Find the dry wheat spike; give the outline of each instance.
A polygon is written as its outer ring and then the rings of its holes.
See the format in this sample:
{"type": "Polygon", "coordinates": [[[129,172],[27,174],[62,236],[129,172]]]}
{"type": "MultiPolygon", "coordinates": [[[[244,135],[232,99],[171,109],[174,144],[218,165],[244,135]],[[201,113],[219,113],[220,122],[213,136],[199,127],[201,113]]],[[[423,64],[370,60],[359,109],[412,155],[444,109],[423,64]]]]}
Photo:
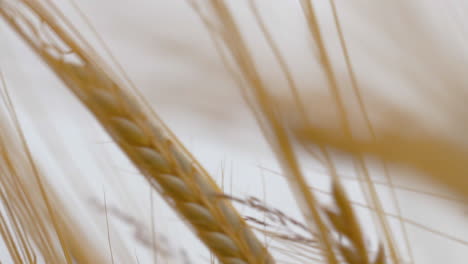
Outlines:
{"type": "Polygon", "coordinates": [[[217,195],[222,191],[200,166],[178,142],[156,116],[152,115],[143,107],[143,103],[132,97],[93,51],[50,2],[46,1],[18,0],[18,1],[0,1],[0,14],[7,22],[28,44],[82,102],[87,107],[133,163],[148,180],[163,196],[166,200],[190,225],[196,234],[222,263],[238,264],[247,263],[257,264],[274,263],[272,258],[244,221],[228,201],[219,199],[217,195]],[[76,62],[68,62],[65,55],[54,41],[44,40],[42,33],[45,28],[56,40],[60,40],[60,46],[65,46],[76,62]]]}

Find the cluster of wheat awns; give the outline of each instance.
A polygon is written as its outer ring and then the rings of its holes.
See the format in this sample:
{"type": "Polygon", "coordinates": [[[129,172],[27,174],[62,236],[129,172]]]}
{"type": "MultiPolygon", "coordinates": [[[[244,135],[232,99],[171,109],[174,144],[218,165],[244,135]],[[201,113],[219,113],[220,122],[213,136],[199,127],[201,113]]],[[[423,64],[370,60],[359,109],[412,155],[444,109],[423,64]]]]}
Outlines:
{"type": "MultiPolygon", "coordinates": [[[[368,142],[359,142],[353,138],[334,72],[326,49],[313,2],[308,0],[300,1],[310,35],[317,49],[317,56],[338,109],[342,134],[339,138],[311,126],[306,115],[302,115],[301,127],[288,127],[279,113],[244,39],[225,0],[210,0],[201,2],[190,0],[190,4],[198,14],[218,48],[226,66],[237,80],[280,164],[302,212],[309,231],[318,243],[323,263],[374,264],[403,263],[374,185],[371,181],[364,160],[363,153],[372,153],[388,161],[406,163],[422,169],[437,178],[440,174],[459,170],[464,161],[454,150],[448,149],[442,152],[455,156],[446,164],[426,164],[419,154],[422,150],[427,155],[441,155],[427,144],[396,138],[374,138],[368,142]],[[384,243],[374,250],[368,245],[352,205],[340,183],[336,170],[329,158],[327,146],[333,146],[352,153],[354,161],[363,173],[364,187],[374,210],[384,243]],[[332,208],[323,206],[309,187],[299,164],[293,138],[302,143],[317,145],[326,161],[332,180],[331,192],[334,204],[332,208]],[[397,142],[389,152],[388,142],[397,142]]],[[[205,171],[130,86],[129,82],[118,77],[51,2],[30,0],[0,0],[0,15],[7,23],[53,71],[94,116],[151,186],[155,188],[220,262],[228,264],[273,264],[275,261],[267,246],[261,243],[245,221],[227,199],[221,199],[221,190],[205,171]],[[45,27],[53,37],[53,41],[40,33],[45,27]]],[[[35,166],[22,137],[17,123],[15,119],[1,123],[16,128],[10,132],[19,146],[16,150],[8,148],[6,132],[1,134],[2,169],[1,186],[15,186],[11,189],[2,187],[0,194],[5,206],[6,215],[13,218],[13,226],[6,225],[4,215],[0,213],[0,232],[15,263],[33,263],[37,261],[36,248],[48,263],[106,263],[102,253],[84,249],[80,244],[90,239],[78,232],[81,226],[69,217],[67,211],[35,166]],[[7,200],[24,201],[20,204],[33,204],[37,207],[20,208],[16,205],[9,206],[7,200]],[[25,180],[28,175],[35,175],[33,186],[25,180]]],[[[248,1],[258,24],[288,82],[292,93],[297,94],[295,84],[278,49],[263,22],[253,1],[248,1]]],[[[333,1],[331,2],[340,42],[355,93],[359,93],[333,1]]],[[[443,181],[460,193],[467,194],[466,185],[455,184],[456,179],[441,177],[443,181]]],[[[15,116],[10,103],[6,101],[5,116],[15,116]]],[[[296,97],[296,104],[300,112],[305,110],[300,99],[296,97]]],[[[8,98],[6,91],[1,98],[8,98]]],[[[361,111],[366,112],[361,102],[361,111]]],[[[367,127],[372,131],[370,122],[367,127]]]]}

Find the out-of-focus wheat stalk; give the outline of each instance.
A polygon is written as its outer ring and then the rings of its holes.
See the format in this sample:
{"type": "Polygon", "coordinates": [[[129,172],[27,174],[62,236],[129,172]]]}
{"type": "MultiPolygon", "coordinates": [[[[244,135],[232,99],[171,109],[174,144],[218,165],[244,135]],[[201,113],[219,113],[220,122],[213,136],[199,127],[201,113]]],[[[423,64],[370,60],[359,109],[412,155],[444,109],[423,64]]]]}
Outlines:
{"type": "MultiPolygon", "coordinates": [[[[365,139],[353,133],[351,120],[341,90],[340,83],[333,67],[324,39],[313,1],[301,1],[306,23],[311,34],[318,62],[325,75],[328,87],[333,98],[332,103],[338,113],[339,126],[331,128],[316,127],[310,122],[300,98],[297,94],[296,85],[276,44],[262,21],[253,1],[248,1],[258,26],[266,41],[294,98],[289,109],[275,107],[277,102],[281,106],[281,99],[275,100],[265,81],[237,22],[230,10],[229,1],[213,0],[208,2],[198,1],[190,1],[217,44],[221,55],[227,68],[243,89],[244,94],[280,163],[307,220],[313,230],[317,229],[316,236],[321,244],[327,263],[338,263],[337,250],[348,263],[382,263],[386,261],[385,250],[392,263],[400,263],[403,259],[388,220],[365,159],[366,155],[374,155],[389,163],[402,163],[419,169],[462,194],[467,194],[465,180],[460,177],[466,169],[466,158],[465,151],[439,139],[422,136],[415,138],[404,138],[404,134],[398,132],[398,124],[389,125],[389,129],[396,129],[391,133],[374,127],[369,118],[354,71],[334,2],[330,2],[341,48],[346,64],[346,69],[350,75],[352,91],[358,99],[359,111],[366,123],[366,128],[372,136],[365,139]],[[363,190],[370,205],[375,211],[377,225],[382,236],[385,247],[380,246],[377,255],[373,258],[364,244],[364,240],[351,205],[340,186],[339,180],[328,150],[331,146],[353,154],[353,162],[363,177],[363,190]],[[290,136],[297,139],[303,146],[318,145],[333,181],[332,192],[337,209],[340,213],[327,213],[330,225],[325,224],[314,193],[308,190],[306,181],[302,174],[290,136]],[[347,238],[353,250],[332,239],[329,234],[331,228],[347,238]],[[291,108],[299,109],[295,123],[288,120],[292,114],[291,108]],[[341,223],[350,221],[346,230],[341,223]]],[[[411,250],[405,226],[401,221],[402,232],[411,258],[411,250]]],[[[386,177],[392,189],[393,182],[386,171],[386,177]]],[[[399,209],[397,196],[393,191],[393,199],[399,209]]],[[[412,126],[417,126],[419,122],[413,122],[412,126]]],[[[384,116],[390,120],[395,120],[391,117],[384,116]]]]}
{"type": "MultiPolygon", "coordinates": [[[[286,124],[278,113],[271,95],[257,68],[256,64],[246,44],[226,1],[222,0],[212,0],[207,4],[214,15],[213,21],[207,20],[198,2],[192,1],[191,3],[215,38],[219,38],[226,48],[231,56],[225,63],[233,72],[235,76],[242,78],[239,82],[244,84],[244,93],[258,119],[262,129],[281,165],[311,230],[316,230],[315,235],[320,244],[326,263],[332,264],[339,263],[338,251],[349,264],[364,263],[375,263],[374,259],[370,260],[359,225],[353,211],[352,206],[340,186],[339,179],[334,175],[333,196],[340,214],[329,214],[332,225],[326,225],[320,205],[313,191],[309,189],[308,184],[301,170],[286,124]],[[344,246],[340,241],[333,241],[332,230],[348,237],[352,247],[344,246]]],[[[255,13],[260,26],[286,77],[292,93],[296,93],[294,84],[290,77],[280,54],[257,13],[255,13]]],[[[328,69],[330,85],[336,85],[336,81],[334,76],[325,50],[320,50],[322,67],[328,69]]],[[[324,48],[321,40],[317,22],[313,18],[307,17],[316,41],[318,46],[324,48]]],[[[393,254],[393,262],[398,263],[397,253],[390,236],[388,236],[388,247],[393,254]]],[[[305,9],[310,16],[314,17],[314,12],[309,5],[306,5],[305,9]]],[[[380,212],[380,221],[386,221],[385,216],[380,212]]],[[[296,103],[301,106],[300,98],[296,97],[296,103]]],[[[255,6],[251,0],[251,7],[255,11],[255,6]]],[[[329,163],[333,176],[333,165],[329,163]]],[[[307,124],[307,118],[300,119],[307,124]]],[[[389,234],[388,227],[383,229],[389,234]]],[[[348,121],[344,121],[345,127],[348,121]]]]}
{"type": "MultiPolygon", "coordinates": [[[[246,93],[250,92],[253,98],[251,104],[255,109],[263,114],[258,116],[260,124],[265,131],[266,135],[273,147],[274,151],[288,176],[289,182],[294,190],[303,212],[311,228],[316,225],[318,229],[318,238],[323,246],[323,251],[327,259],[329,264],[337,264],[338,261],[333,251],[331,242],[329,236],[329,231],[321,218],[316,199],[310,191],[299,167],[289,139],[281,122],[277,118],[265,86],[257,70],[247,47],[246,46],[232,15],[225,1],[221,0],[212,0],[209,4],[215,15],[216,21],[222,27],[218,34],[214,36],[220,37],[231,53],[236,65],[235,69],[239,72],[246,84],[252,90],[245,90],[246,93]]],[[[195,8],[197,8],[197,3],[193,2],[195,8]]]]}
{"type": "Polygon", "coordinates": [[[89,237],[87,232],[83,230],[84,226],[78,222],[71,210],[62,203],[61,198],[43,175],[33,159],[19,124],[14,106],[11,101],[3,77],[0,72],[1,85],[0,120],[2,131],[0,135],[0,168],[2,177],[0,177],[0,196],[3,206],[0,218],[0,232],[14,263],[35,263],[39,262],[52,263],[72,263],[76,261],[80,263],[91,263],[96,262],[105,263],[106,259],[100,251],[94,237],[89,237]]]}
{"type": "MultiPolygon", "coordinates": [[[[350,123],[342,95],[339,88],[338,79],[334,71],[330,56],[327,50],[322,31],[319,24],[316,8],[312,1],[301,1],[302,6],[305,14],[309,30],[314,40],[318,50],[318,59],[325,73],[328,87],[333,98],[334,103],[337,109],[339,122],[339,128],[345,138],[350,141],[354,141],[350,123]]],[[[355,162],[362,172],[363,177],[369,194],[371,204],[376,208],[377,221],[383,233],[391,257],[393,262],[398,262],[400,258],[396,247],[394,237],[390,229],[388,221],[384,216],[381,202],[378,195],[374,184],[372,183],[369,172],[362,155],[355,155],[355,162]]],[[[347,64],[347,69],[350,74],[352,82],[352,86],[361,106],[361,111],[363,115],[371,134],[374,134],[362,102],[358,86],[355,80],[354,72],[350,63],[346,45],[344,41],[341,27],[336,12],[336,8],[334,2],[330,1],[334,14],[335,21],[338,33],[341,41],[340,44],[344,54],[344,58],[347,64]]],[[[319,140],[318,145],[323,147],[327,145],[319,140]]]]}
{"type": "Polygon", "coordinates": [[[313,144],[316,142],[322,142],[326,144],[350,153],[364,155],[375,155],[389,162],[398,163],[420,170],[437,182],[441,183],[451,189],[463,196],[468,196],[468,178],[463,176],[468,172],[468,157],[464,148],[460,145],[456,145],[439,137],[433,136],[429,133],[424,133],[416,135],[402,134],[397,128],[403,126],[417,127],[419,122],[415,120],[414,122],[400,124],[396,123],[391,127],[386,127],[379,130],[378,136],[375,140],[368,138],[355,139],[351,141],[347,139],[335,131],[316,127],[299,126],[294,127],[297,137],[306,144],[313,144]]]}

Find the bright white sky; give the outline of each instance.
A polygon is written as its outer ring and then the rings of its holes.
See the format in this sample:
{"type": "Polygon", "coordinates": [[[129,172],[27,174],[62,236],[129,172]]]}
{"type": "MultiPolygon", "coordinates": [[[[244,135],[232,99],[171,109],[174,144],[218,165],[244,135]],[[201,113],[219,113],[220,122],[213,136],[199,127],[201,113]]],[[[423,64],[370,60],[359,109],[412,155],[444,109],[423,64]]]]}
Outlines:
{"type": "MultiPolygon", "coordinates": [[[[162,118],[220,183],[224,169],[226,190],[240,197],[257,196],[294,217],[300,217],[289,191],[281,177],[258,169],[262,166],[278,171],[277,165],[233,82],[223,68],[204,29],[193,12],[184,1],[129,1],[123,0],[103,1],[81,0],[79,5],[120,62],[162,118]]],[[[33,150],[57,187],[64,193],[71,196],[91,222],[96,219],[96,236],[99,236],[106,251],[104,214],[92,201],[102,204],[104,189],[109,205],[137,218],[148,229],[150,218],[149,202],[150,192],[136,171],[123,158],[85,110],[35,56],[1,22],[0,67],[4,70],[33,150]]],[[[350,44],[366,74],[361,75],[368,91],[379,94],[384,91],[386,97],[405,105],[409,102],[420,103],[421,90],[407,79],[408,74],[425,77],[425,89],[440,92],[444,82],[437,75],[444,72],[435,66],[430,68],[436,61],[460,73],[457,66],[466,66],[467,58],[462,48],[466,40],[464,28],[459,26],[467,10],[460,1],[416,1],[359,1],[338,1],[350,44]],[[418,49],[422,42],[430,52],[418,49]]],[[[286,52],[299,83],[305,87],[319,87],[321,83],[312,54],[308,53],[309,45],[296,1],[261,0],[262,11],[282,49],[286,52]]],[[[466,218],[460,206],[446,203],[424,196],[398,191],[405,217],[461,239],[468,237],[466,218]]],[[[417,264],[466,263],[468,248],[408,225],[417,264]]],[[[169,239],[174,250],[185,249],[195,263],[208,263],[207,253],[159,198],[155,198],[155,230],[169,239]]],[[[258,36],[258,31],[252,26],[253,20],[242,1],[228,1],[233,5],[246,35],[252,43],[263,74],[281,94],[281,81],[276,69],[268,64],[271,60],[258,36]]],[[[111,235],[121,236],[130,256],[137,254],[141,263],[149,263],[151,256],[141,243],[136,242],[133,228],[114,215],[111,219],[111,235]]],[[[326,189],[327,179],[314,169],[318,165],[309,159],[306,165],[311,182],[314,186],[326,189]]],[[[64,4],[64,11],[85,34],[89,32],[70,7],[64,4]]],[[[437,110],[432,109],[426,118],[434,124],[450,120],[437,110]]],[[[333,32],[327,22],[329,18],[327,6],[323,5],[321,14],[327,34],[333,42],[333,32]]],[[[126,260],[124,248],[116,254],[122,256],[122,263],[131,263],[134,259],[126,260]]],[[[356,190],[351,182],[346,182],[352,190],[356,190]]],[[[399,226],[395,224],[395,233],[399,233],[399,226]]],[[[382,188],[384,200],[388,193],[382,188]]],[[[390,205],[387,209],[394,212],[394,207],[390,205]]],[[[366,227],[370,220],[365,218],[366,227]]]]}

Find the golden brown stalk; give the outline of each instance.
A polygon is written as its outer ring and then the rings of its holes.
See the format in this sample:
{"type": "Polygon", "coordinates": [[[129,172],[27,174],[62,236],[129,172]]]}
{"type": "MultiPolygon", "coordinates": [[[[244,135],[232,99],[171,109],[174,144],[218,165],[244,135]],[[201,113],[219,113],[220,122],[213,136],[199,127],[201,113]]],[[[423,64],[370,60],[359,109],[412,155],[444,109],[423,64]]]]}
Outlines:
{"type": "MultiPolygon", "coordinates": [[[[326,76],[328,85],[338,112],[340,129],[343,133],[345,138],[349,141],[353,141],[354,137],[348,113],[341,93],[336,74],[334,71],[330,55],[327,51],[326,45],[324,39],[317,15],[317,11],[314,3],[309,0],[302,0],[301,2],[306,19],[307,24],[312,37],[315,41],[318,51],[318,59],[326,76]]],[[[376,209],[377,223],[382,231],[392,259],[394,263],[398,263],[400,257],[397,249],[395,245],[395,241],[388,222],[383,213],[383,207],[374,185],[371,179],[365,162],[363,156],[359,154],[354,157],[355,163],[362,172],[366,185],[366,190],[370,197],[370,201],[376,209]]],[[[352,80],[352,85],[354,92],[357,97],[361,107],[362,113],[368,124],[368,128],[372,134],[374,132],[367,116],[367,112],[364,107],[349,59],[349,57],[346,46],[342,38],[342,31],[336,16],[335,7],[332,2],[332,7],[342,50],[344,54],[344,58],[352,80]]]]}
{"type": "MultiPolygon", "coordinates": [[[[289,185],[293,191],[303,214],[311,230],[317,229],[317,238],[322,247],[322,252],[327,263],[332,264],[337,264],[339,263],[335,255],[329,231],[322,218],[320,206],[315,196],[309,188],[298,162],[295,151],[290,140],[288,133],[267,90],[265,82],[262,79],[258,69],[248,47],[243,38],[233,16],[225,0],[212,0],[208,2],[220,27],[219,33],[219,37],[224,43],[227,49],[230,53],[238,71],[242,76],[248,87],[244,90],[247,102],[251,104],[253,110],[267,139],[271,145],[287,177],[289,185]]],[[[196,7],[196,2],[192,2],[196,7]]]]}
{"type": "Polygon", "coordinates": [[[8,23],[52,69],[94,115],[100,123],[139,170],[167,201],[190,225],[196,234],[222,263],[248,263],[257,264],[274,263],[273,259],[229,202],[216,198],[222,192],[203,169],[177,141],[171,133],[159,119],[143,107],[143,103],[131,96],[124,85],[115,78],[96,54],[50,3],[45,4],[38,1],[22,0],[2,2],[0,13],[8,23]],[[64,54],[51,42],[47,42],[40,38],[40,33],[35,23],[39,20],[61,44],[73,53],[73,59],[79,63],[68,62],[64,54]]]}
{"type": "MultiPolygon", "coordinates": [[[[320,209],[313,193],[307,190],[307,182],[303,176],[283,121],[275,108],[275,103],[271,99],[265,84],[260,75],[253,58],[227,6],[226,0],[213,0],[209,2],[212,9],[220,26],[218,37],[224,42],[227,49],[231,54],[238,71],[243,77],[249,88],[245,90],[249,102],[253,106],[262,127],[284,169],[290,184],[296,192],[297,198],[304,205],[302,209],[310,226],[318,229],[317,236],[327,263],[339,263],[337,257],[338,251],[349,264],[362,263],[367,264],[375,262],[370,262],[367,249],[364,243],[364,239],[350,202],[346,197],[338,182],[338,178],[334,176],[333,194],[340,213],[327,212],[331,222],[330,229],[322,222],[320,209]],[[338,241],[334,241],[328,234],[332,229],[342,235],[348,236],[353,247],[346,247],[338,241]]],[[[287,80],[293,94],[295,106],[302,104],[298,98],[295,85],[285,65],[284,60],[262,21],[254,4],[250,2],[258,23],[287,80]]],[[[323,67],[331,71],[331,66],[323,53],[320,61],[323,67]]],[[[335,76],[329,75],[330,81],[336,87],[335,76]]],[[[316,38],[317,44],[323,44],[320,38],[316,38]]],[[[192,2],[199,13],[201,9],[196,6],[196,2],[192,2]]],[[[305,117],[300,124],[308,123],[305,117]]],[[[212,23],[204,21],[209,27],[212,23]]]]}

